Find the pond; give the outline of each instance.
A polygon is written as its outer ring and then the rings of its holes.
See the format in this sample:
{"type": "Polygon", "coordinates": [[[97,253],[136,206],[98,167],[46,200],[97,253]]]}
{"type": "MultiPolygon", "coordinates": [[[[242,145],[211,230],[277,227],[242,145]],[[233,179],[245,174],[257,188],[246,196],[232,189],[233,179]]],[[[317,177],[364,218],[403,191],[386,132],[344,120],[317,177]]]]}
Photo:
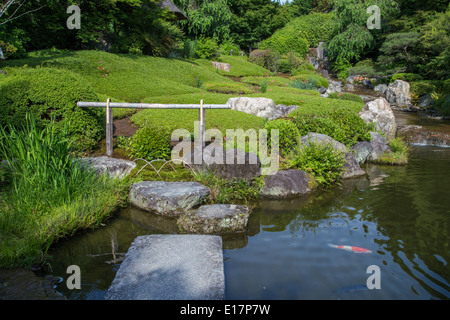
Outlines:
{"type": "MultiPolygon", "coordinates": [[[[364,167],[369,177],[343,181],[341,186],[325,192],[315,192],[307,196],[293,200],[258,202],[250,217],[247,233],[223,237],[226,299],[275,299],[279,300],[312,299],[450,299],[450,272],[447,264],[450,260],[449,237],[450,212],[449,208],[450,162],[450,148],[418,146],[412,148],[412,155],[408,166],[398,167],[368,165],[364,167]],[[374,271],[367,270],[370,265],[378,267],[380,289],[368,290],[366,283],[374,271]],[[330,247],[329,244],[354,246],[368,249],[372,253],[356,253],[330,247]]],[[[62,242],[52,250],[50,263],[52,275],[67,279],[66,269],[70,265],[78,265],[81,270],[81,290],[68,290],[64,280],[57,286],[57,290],[69,299],[102,299],[114,278],[124,256],[135,237],[142,235],[164,233],[177,233],[175,219],[160,216],[129,207],[107,222],[105,226],[95,231],[81,233],[69,240],[62,242]]]]}

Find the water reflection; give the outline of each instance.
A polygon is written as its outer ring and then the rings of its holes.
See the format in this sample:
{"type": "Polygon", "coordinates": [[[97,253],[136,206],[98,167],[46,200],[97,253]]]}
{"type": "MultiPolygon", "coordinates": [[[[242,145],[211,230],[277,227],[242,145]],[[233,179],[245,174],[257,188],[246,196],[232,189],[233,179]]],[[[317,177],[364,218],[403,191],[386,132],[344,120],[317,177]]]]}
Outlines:
{"type": "MultiPolygon", "coordinates": [[[[326,192],[314,192],[299,198],[281,201],[259,201],[250,216],[247,232],[223,236],[227,299],[450,299],[450,274],[447,264],[450,259],[449,250],[449,233],[448,186],[450,182],[450,149],[416,147],[410,163],[404,167],[365,166],[367,177],[346,180],[339,186],[326,192]],[[381,270],[381,290],[360,290],[368,277],[366,270],[369,265],[378,265],[381,270]],[[361,255],[328,247],[328,243],[357,246],[369,249],[373,253],[361,255]]],[[[59,290],[70,299],[102,299],[132,241],[140,235],[177,232],[176,219],[152,214],[131,207],[126,209],[99,230],[80,234],[53,249],[52,274],[67,279],[66,267],[73,264],[79,265],[82,271],[82,291],[70,291],[60,285],[59,290]]]]}

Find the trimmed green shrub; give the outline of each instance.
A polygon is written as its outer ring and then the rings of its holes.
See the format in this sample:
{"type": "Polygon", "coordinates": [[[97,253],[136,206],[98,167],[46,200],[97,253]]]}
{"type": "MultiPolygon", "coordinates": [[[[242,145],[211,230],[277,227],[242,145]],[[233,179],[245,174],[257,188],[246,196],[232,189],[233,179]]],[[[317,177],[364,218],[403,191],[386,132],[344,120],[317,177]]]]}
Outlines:
{"type": "Polygon", "coordinates": [[[303,80],[295,80],[290,83],[289,86],[295,88],[305,90],[313,90],[317,88],[317,82],[313,79],[309,79],[305,81],[303,80]]]}
{"type": "Polygon", "coordinates": [[[220,51],[221,55],[225,55],[230,56],[231,54],[231,50],[233,50],[233,56],[236,56],[240,54],[240,50],[239,46],[233,43],[229,42],[225,42],[220,45],[220,51]]]}
{"type": "Polygon", "coordinates": [[[290,167],[302,170],[313,175],[319,184],[325,186],[330,186],[341,179],[343,171],[343,166],[345,162],[345,154],[329,145],[318,143],[309,142],[309,145],[299,145],[295,153],[292,153],[288,161],[290,167]]]}
{"type": "Polygon", "coordinates": [[[305,135],[311,132],[325,134],[338,141],[350,148],[359,141],[371,141],[370,131],[373,131],[373,126],[365,124],[364,120],[359,117],[357,113],[344,109],[335,109],[329,112],[326,112],[310,114],[302,114],[294,117],[294,123],[298,129],[301,136],[305,135]]]}
{"type": "Polygon", "coordinates": [[[398,74],[394,74],[391,79],[391,82],[393,82],[396,80],[403,80],[409,82],[418,81],[423,80],[422,76],[418,74],[410,73],[396,73],[398,74]]]}
{"type": "Polygon", "coordinates": [[[346,93],[342,93],[334,92],[330,94],[329,93],[328,98],[335,99],[345,100],[359,102],[364,103],[364,99],[359,96],[354,94],[346,93]]]}
{"type": "Polygon", "coordinates": [[[250,86],[240,83],[234,82],[210,82],[212,83],[207,83],[203,85],[203,88],[209,92],[214,92],[228,94],[252,94],[252,90],[248,87],[250,86]]]}
{"type": "Polygon", "coordinates": [[[261,83],[260,88],[260,89],[262,93],[266,93],[267,91],[268,81],[266,77],[261,83]]]}
{"type": "Polygon", "coordinates": [[[295,52],[302,56],[305,56],[309,49],[309,44],[307,40],[302,37],[302,33],[299,31],[295,31],[280,29],[275,32],[271,37],[263,41],[260,46],[261,49],[271,49],[278,53],[282,54],[286,54],[289,52],[295,52]]]}
{"type": "Polygon", "coordinates": [[[218,56],[219,48],[218,44],[217,43],[214,39],[210,38],[201,38],[196,41],[196,43],[195,54],[197,58],[204,59],[209,59],[218,56]]]}
{"type": "Polygon", "coordinates": [[[410,90],[412,95],[416,95],[417,97],[421,97],[429,93],[435,92],[437,88],[435,85],[428,81],[412,81],[414,82],[410,82],[410,90]]]}
{"type": "Polygon", "coordinates": [[[264,128],[268,131],[268,147],[270,151],[271,145],[271,129],[279,129],[279,139],[280,155],[285,155],[289,153],[298,143],[300,136],[299,132],[296,126],[290,120],[282,119],[275,119],[277,120],[268,121],[264,128]]]}
{"type": "Polygon", "coordinates": [[[280,55],[270,49],[268,50],[262,50],[256,49],[258,50],[254,50],[250,53],[248,61],[264,68],[268,69],[273,72],[278,70],[279,56],[280,55]]]}
{"type": "Polygon", "coordinates": [[[130,146],[130,157],[134,159],[141,158],[149,161],[158,159],[169,160],[171,153],[170,143],[171,139],[171,130],[166,127],[154,124],[146,124],[138,130],[133,137],[130,146]]]}
{"type": "Polygon", "coordinates": [[[329,81],[324,77],[320,75],[312,73],[313,74],[302,74],[291,77],[291,80],[297,80],[305,82],[315,82],[317,88],[322,86],[326,88],[330,87],[329,86],[329,81]]]}
{"type": "Polygon", "coordinates": [[[68,134],[75,139],[72,148],[76,151],[85,151],[93,149],[104,134],[105,111],[100,108],[80,108],[75,105],[79,101],[98,101],[98,97],[90,85],[80,76],[67,70],[52,68],[39,68],[35,69],[24,69],[18,70],[4,78],[0,82],[0,125],[5,126],[7,122],[15,126],[22,125],[26,114],[31,113],[34,117],[39,127],[46,126],[53,117],[57,122],[56,127],[61,128],[67,124],[68,134]]]}

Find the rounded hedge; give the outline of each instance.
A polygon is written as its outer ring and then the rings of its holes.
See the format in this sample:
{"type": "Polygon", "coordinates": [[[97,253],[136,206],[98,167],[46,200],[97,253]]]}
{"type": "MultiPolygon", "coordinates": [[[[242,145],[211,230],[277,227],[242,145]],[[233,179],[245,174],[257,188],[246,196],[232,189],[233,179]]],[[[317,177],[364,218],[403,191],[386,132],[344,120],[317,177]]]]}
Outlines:
{"type": "Polygon", "coordinates": [[[140,128],[133,136],[130,146],[130,156],[134,159],[142,158],[149,161],[158,159],[167,160],[171,157],[171,148],[170,144],[171,140],[171,131],[166,127],[153,124],[147,124],[140,128]]]}
{"type": "Polygon", "coordinates": [[[90,85],[79,75],[67,70],[52,68],[44,68],[28,69],[24,68],[0,79],[0,126],[10,123],[16,127],[24,123],[26,113],[32,113],[39,126],[46,126],[53,117],[57,121],[57,126],[61,131],[64,127],[66,131],[74,140],[73,147],[74,151],[85,151],[93,149],[104,134],[105,110],[98,108],[80,108],[75,105],[79,101],[98,101],[98,96],[90,85]]]}
{"type": "Polygon", "coordinates": [[[364,103],[364,99],[358,95],[347,93],[342,93],[334,92],[329,94],[328,98],[333,99],[337,99],[351,101],[357,102],[364,103]]]}
{"type": "Polygon", "coordinates": [[[267,122],[264,128],[268,131],[268,143],[269,149],[271,146],[271,129],[279,129],[279,139],[280,155],[287,154],[297,145],[300,138],[300,134],[298,129],[292,121],[284,119],[278,119],[272,120],[267,122]]]}

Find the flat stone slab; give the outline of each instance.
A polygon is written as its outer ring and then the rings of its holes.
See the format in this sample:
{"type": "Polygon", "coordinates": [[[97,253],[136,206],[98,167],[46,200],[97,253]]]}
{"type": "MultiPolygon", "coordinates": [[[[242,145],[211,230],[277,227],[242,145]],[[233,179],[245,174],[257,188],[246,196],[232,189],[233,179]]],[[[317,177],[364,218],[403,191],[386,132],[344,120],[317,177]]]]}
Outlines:
{"type": "Polygon", "coordinates": [[[217,233],[241,232],[246,230],[247,228],[249,213],[248,207],[243,205],[223,204],[214,204],[210,205],[203,205],[194,212],[187,213],[180,216],[177,221],[177,225],[182,232],[201,233],[208,234],[217,233]]]}
{"type": "Polygon", "coordinates": [[[97,157],[84,158],[80,159],[83,165],[91,167],[95,169],[97,173],[108,173],[109,176],[113,178],[123,178],[128,175],[129,175],[132,170],[136,167],[136,163],[132,161],[122,159],[112,158],[105,156],[97,157]]]}
{"type": "Polygon", "coordinates": [[[176,182],[154,181],[144,181],[132,185],[130,189],[129,199],[132,204],[144,210],[159,214],[171,216],[180,214],[193,208],[207,200],[210,194],[210,189],[197,182],[176,182]]]}
{"type": "Polygon", "coordinates": [[[225,285],[223,261],[222,240],[221,236],[205,235],[150,235],[138,237],[134,240],[111,285],[105,295],[105,300],[224,300],[225,285]]]}

